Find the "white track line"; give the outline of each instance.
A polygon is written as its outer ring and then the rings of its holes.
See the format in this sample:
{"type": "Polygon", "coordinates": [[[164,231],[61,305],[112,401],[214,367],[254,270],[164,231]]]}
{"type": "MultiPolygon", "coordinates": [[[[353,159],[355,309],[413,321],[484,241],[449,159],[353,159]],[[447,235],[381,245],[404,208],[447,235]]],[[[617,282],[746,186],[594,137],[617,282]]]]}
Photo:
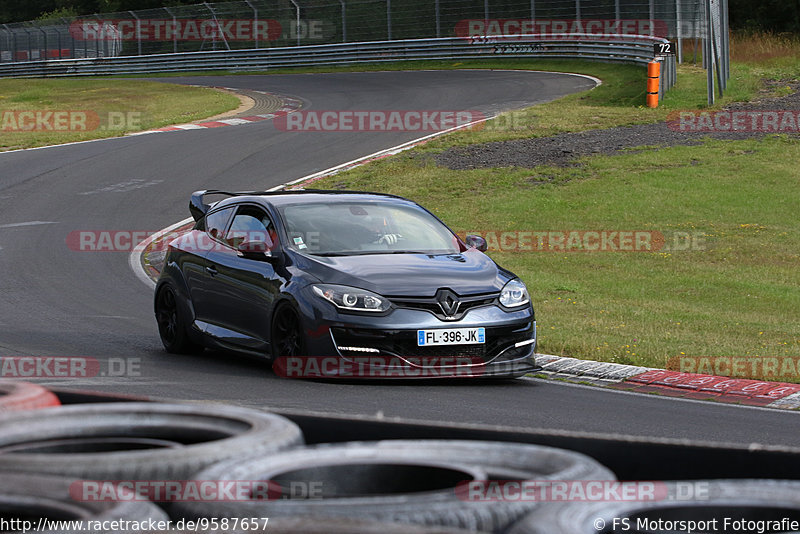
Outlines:
{"type": "Polygon", "coordinates": [[[147,248],[152,242],[166,234],[194,220],[190,217],[174,224],[153,234],[134,247],[129,256],[129,265],[137,277],[150,288],[154,289],[156,285],[155,281],[148,276],[142,261],[142,255],[147,248]]]}

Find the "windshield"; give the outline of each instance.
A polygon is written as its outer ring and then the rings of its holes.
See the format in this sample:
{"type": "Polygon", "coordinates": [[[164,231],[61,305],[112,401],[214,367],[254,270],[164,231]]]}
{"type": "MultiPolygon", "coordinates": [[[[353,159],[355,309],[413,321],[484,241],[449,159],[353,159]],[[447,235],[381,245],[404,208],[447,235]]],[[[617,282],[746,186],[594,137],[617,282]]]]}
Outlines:
{"type": "Polygon", "coordinates": [[[330,256],[349,255],[405,253],[452,254],[460,251],[457,239],[452,232],[433,216],[418,207],[390,202],[346,202],[298,204],[285,207],[282,211],[291,247],[309,254],[330,256]]]}

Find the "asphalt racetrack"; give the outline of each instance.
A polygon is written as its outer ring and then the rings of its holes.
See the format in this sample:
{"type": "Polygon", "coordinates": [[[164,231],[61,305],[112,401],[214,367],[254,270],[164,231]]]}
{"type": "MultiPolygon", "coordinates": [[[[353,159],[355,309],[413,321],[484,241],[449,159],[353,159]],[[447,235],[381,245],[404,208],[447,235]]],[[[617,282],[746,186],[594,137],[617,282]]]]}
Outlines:
{"type": "MultiPolygon", "coordinates": [[[[418,132],[280,132],[270,120],[242,126],[153,134],[0,154],[0,271],[0,355],[81,356],[137,362],[140,375],[45,381],[48,385],[179,399],[234,403],[248,406],[345,414],[361,414],[427,420],[508,425],[536,429],[567,430],[727,442],[796,446],[798,413],[664,398],[532,379],[496,382],[343,383],[289,380],[276,377],[264,363],[210,350],[199,356],[174,356],[162,350],[152,310],[152,291],[130,270],[127,252],[83,252],[69,249],[66,239],[70,232],[85,230],[155,231],[187,217],[189,193],[200,188],[265,189],[425,135],[418,132]]],[[[298,75],[158,78],[165,81],[268,91],[300,98],[309,110],[477,110],[487,113],[526,106],[592,87],[594,83],[586,78],[559,74],[495,71],[419,71],[298,75]]]]}

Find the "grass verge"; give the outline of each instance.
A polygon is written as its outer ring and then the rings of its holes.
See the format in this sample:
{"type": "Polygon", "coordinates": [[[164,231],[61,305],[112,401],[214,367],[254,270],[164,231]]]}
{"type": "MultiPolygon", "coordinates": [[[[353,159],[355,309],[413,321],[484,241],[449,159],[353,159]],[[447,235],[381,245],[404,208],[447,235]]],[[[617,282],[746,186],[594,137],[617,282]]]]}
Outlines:
{"type": "Polygon", "coordinates": [[[235,96],[212,89],[127,79],[92,78],[58,79],[0,79],[0,151],[118,136],[135,131],[140,131],[178,123],[191,122],[236,108],[240,102],[235,96]]]}

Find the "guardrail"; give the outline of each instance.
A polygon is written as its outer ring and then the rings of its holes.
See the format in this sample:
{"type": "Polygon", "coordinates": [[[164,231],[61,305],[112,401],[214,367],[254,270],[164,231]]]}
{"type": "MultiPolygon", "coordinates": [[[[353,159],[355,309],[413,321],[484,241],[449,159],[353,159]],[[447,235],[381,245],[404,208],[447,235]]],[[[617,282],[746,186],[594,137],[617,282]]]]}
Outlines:
{"type": "MultiPolygon", "coordinates": [[[[32,61],[0,65],[0,77],[36,77],[156,73],[206,70],[247,71],[293,67],[402,61],[483,59],[493,57],[567,59],[582,59],[645,64],[654,60],[654,43],[667,43],[666,39],[643,35],[552,34],[548,35],[523,35],[459,38],[436,38],[302,46],[261,49],[176,53],[154,55],[32,61]]],[[[676,80],[676,61],[674,56],[662,57],[663,69],[660,87],[661,94],[673,86],[676,80]]]]}

